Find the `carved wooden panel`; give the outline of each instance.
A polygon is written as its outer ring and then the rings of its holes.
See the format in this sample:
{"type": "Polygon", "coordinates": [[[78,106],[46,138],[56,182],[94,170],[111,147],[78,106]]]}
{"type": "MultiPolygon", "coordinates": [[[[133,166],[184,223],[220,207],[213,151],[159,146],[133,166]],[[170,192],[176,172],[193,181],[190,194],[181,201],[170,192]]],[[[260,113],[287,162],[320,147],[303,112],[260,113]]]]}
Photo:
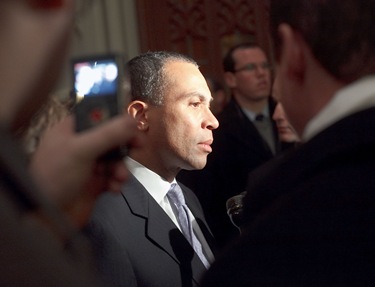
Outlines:
{"type": "Polygon", "coordinates": [[[142,51],[155,50],[170,50],[179,52],[189,55],[198,61],[204,74],[221,77],[222,73],[221,62],[224,54],[230,46],[242,42],[257,42],[268,52],[272,51],[268,34],[268,25],[269,5],[268,0],[151,0],[138,0],[138,13],[142,51]]]}

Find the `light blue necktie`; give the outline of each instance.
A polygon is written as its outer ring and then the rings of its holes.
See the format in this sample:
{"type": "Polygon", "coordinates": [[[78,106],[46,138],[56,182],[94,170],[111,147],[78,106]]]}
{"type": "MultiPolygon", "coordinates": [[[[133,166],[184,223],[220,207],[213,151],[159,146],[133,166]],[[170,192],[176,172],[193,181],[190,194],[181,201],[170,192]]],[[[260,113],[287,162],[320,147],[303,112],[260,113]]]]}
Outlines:
{"type": "Polygon", "coordinates": [[[189,220],[189,215],[188,208],[185,201],[182,191],[178,184],[173,183],[169,191],[168,190],[167,196],[171,204],[173,204],[177,211],[178,216],[177,217],[178,222],[181,228],[182,233],[189,242],[207,269],[210,267],[210,264],[206,258],[203,253],[202,246],[201,244],[195,235],[192,227],[191,220],[189,220]]]}

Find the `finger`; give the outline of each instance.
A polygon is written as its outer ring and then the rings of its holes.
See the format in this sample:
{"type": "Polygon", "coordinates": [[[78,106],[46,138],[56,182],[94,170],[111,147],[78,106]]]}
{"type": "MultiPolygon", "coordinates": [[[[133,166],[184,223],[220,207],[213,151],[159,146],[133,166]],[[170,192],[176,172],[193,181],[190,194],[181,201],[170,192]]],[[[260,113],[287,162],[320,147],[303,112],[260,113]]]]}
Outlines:
{"type": "Polygon", "coordinates": [[[95,190],[100,193],[107,191],[120,192],[122,187],[129,177],[129,173],[127,168],[125,164],[121,161],[117,162],[101,162],[96,164],[94,171],[94,182],[95,190]],[[96,188],[101,185],[103,188],[99,190],[96,188]]]}
{"type": "Polygon", "coordinates": [[[116,163],[113,168],[113,170],[112,177],[116,180],[120,182],[124,182],[128,179],[129,175],[129,172],[125,164],[121,160],[121,162],[116,163]]]}
{"type": "Polygon", "coordinates": [[[114,193],[121,193],[122,188],[124,184],[124,182],[120,181],[112,181],[109,183],[108,190],[109,192],[114,193]]]}
{"type": "Polygon", "coordinates": [[[90,157],[97,157],[117,147],[125,145],[132,140],[135,135],[136,127],[134,119],[133,119],[126,115],[120,115],[98,126],[81,133],[77,138],[76,143],[78,149],[82,150],[83,154],[85,154],[90,157]]]}
{"type": "Polygon", "coordinates": [[[49,136],[50,135],[53,137],[57,136],[61,137],[63,135],[64,137],[71,136],[74,132],[74,121],[73,117],[70,115],[65,117],[51,126],[52,127],[47,127],[47,128],[41,135],[42,139],[49,136]]]}
{"type": "Polygon", "coordinates": [[[111,174],[109,178],[107,178],[107,191],[114,192],[116,193],[121,192],[122,187],[129,177],[129,173],[127,168],[125,164],[123,162],[119,162],[117,163],[113,163],[111,166],[111,174]]]}

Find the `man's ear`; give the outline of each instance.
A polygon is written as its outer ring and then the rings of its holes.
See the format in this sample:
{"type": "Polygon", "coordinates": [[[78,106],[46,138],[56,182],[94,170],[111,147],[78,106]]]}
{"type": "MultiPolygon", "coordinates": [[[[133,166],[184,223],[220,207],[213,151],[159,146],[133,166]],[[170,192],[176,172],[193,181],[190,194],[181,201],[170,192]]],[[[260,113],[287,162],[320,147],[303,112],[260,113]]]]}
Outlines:
{"type": "Polygon", "coordinates": [[[300,35],[287,24],[281,24],[278,29],[279,35],[281,39],[282,44],[279,64],[284,73],[291,79],[300,81],[304,79],[306,66],[306,49],[305,51],[306,45],[304,41],[300,35]]]}
{"type": "Polygon", "coordinates": [[[236,87],[236,79],[234,73],[230,72],[225,72],[224,75],[224,79],[226,84],[229,88],[233,88],[236,87]]]}
{"type": "Polygon", "coordinates": [[[146,131],[149,127],[148,122],[148,115],[149,105],[142,101],[136,100],[137,101],[133,101],[128,105],[127,109],[127,113],[136,120],[138,130],[142,131],[146,131]]]}

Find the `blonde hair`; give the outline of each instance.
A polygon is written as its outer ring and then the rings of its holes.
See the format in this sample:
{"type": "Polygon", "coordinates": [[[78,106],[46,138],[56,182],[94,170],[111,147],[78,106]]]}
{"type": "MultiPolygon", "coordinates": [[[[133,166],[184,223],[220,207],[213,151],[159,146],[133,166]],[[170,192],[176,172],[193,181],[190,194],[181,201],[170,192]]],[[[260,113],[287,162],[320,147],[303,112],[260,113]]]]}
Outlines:
{"type": "Polygon", "coordinates": [[[44,132],[70,114],[68,104],[62,102],[54,97],[51,97],[40,109],[34,116],[31,121],[28,127],[23,133],[23,144],[27,153],[31,155],[36,149],[44,132]]]}

